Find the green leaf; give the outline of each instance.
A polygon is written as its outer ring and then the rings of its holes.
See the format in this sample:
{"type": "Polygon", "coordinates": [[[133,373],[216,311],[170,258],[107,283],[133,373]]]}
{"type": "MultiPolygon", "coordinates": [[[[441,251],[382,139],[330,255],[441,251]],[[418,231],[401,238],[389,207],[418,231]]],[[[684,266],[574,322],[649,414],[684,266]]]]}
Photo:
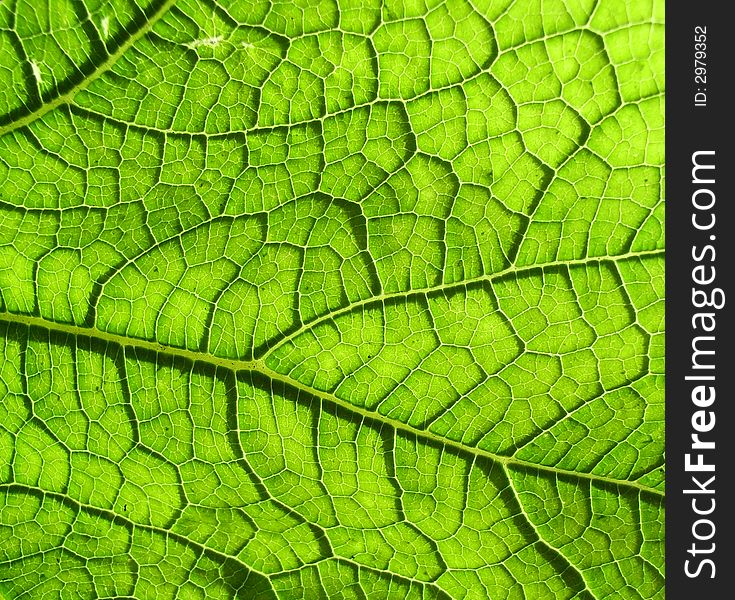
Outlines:
{"type": "Polygon", "coordinates": [[[0,3],[0,580],[8,598],[354,599],[663,599],[663,313],[663,3],[572,0],[437,1],[425,2],[171,0],[54,0],[45,6],[22,0],[0,3]]]}

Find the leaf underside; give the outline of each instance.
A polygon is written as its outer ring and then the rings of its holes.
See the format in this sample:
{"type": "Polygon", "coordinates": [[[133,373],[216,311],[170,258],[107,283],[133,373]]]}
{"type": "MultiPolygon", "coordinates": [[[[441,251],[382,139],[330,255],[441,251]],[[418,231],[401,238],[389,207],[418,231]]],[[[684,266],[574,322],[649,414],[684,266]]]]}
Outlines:
{"type": "Polygon", "coordinates": [[[566,599],[663,599],[664,524],[663,2],[488,0],[243,2],[232,0],[18,0],[0,5],[0,595],[18,599],[566,599]]]}

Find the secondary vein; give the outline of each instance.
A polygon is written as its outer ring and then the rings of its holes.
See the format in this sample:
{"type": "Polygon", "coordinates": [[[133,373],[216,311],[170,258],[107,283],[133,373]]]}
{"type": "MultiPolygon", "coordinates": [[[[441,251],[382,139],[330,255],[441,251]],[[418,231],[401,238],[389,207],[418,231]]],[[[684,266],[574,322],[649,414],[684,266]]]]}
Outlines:
{"type": "Polygon", "coordinates": [[[552,267],[582,265],[598,262],[602,263],[627,259],[659,256],[664,257],[665,249],[647,251],[631,252],[615,256],[606,256],[567,260],[552,261],[544,263],[521,266],[512,265],[498,272],[461,280],[457,282],[445,283],[425,288],[418,288],[414,290],[380,294],[350,304],[344,307],[319,317],[306,323],[268,348],[259,358],[265,359],[279,348],[306,331],[312,330],[321,323],[328,321],[366,305],[398,298],[429,294],[440,291],[452,291],[483,282],[490,282],[509,275],[524,273],[535,270],[541,270],[552,267]]]}
{"type": "Polygon", "coordinates": [[[54,109],[71,101],[75,96],[112,67],[125,52],[144,35],[149,32],[158,20],[175,4],[176,0],[166,0],[148,17],[145,23],[122,43],[103,61],[90,73],[79,82],[67,91],[49,100],[36,109],[0,127],[0,136],[26,126],[35,121],[54,109]]]}
{"type": "Polygon", "coordinates": [[[42,317],[2,312],[0,316],[0,322],[39,328],[73,337],[92,338],[122,347],[143,350],[185,359],[194,363],[201,363],[223,368],[234,372],[249,371],[257,372],[272,380],[280,382],[295,390],[330,403],[362,418],[387,424],[396,430],[448,447],[464,455],[480,456],[508,467],[528,468],[539,472],[588,480],[595,483],[617,486],[660,497],[664,497],[664,492],[634,481],[621,480],[595,474],[568,470],[527,461],[511,456],[500,455],[474,446],[468,446],[463,443],[427,430],[417,428],[392,418],[348,402],[329,392],[316,389],[268,367],[263,359],[241,360],[219,357],[203,352],[170,346],[159,343],[107,332],[97,329],[50,321],[42,317]]]}

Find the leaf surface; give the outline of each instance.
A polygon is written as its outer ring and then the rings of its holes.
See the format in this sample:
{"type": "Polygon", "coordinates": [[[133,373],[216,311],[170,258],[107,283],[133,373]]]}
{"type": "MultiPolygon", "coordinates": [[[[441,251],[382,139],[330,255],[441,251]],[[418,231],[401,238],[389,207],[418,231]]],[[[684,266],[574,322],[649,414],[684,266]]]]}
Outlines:
{"type": "Polygon", "coordinates": [[[0,407],[0,582],[10,598],[221,598],[650,599],[663,597],[664,262],[663,255],[663,3],[575,2],[415,2],[52,1],[40,9],[20,0],[0,5],[0,407]]]}

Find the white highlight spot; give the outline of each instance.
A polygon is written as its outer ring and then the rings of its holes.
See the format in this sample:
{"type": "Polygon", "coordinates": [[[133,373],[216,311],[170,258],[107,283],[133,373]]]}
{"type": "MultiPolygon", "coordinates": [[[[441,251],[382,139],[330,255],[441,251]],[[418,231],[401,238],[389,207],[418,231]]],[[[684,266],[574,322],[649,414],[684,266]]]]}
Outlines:
{"type": "Polygon", "coordinates": [[[107,15],[101,19],[101,25],[103,37],[106,39],[109,35],[109,29],[110,19],[107,15]]]}
{"type": "Polygon", "coordinates": [[[30,62],[32,73],[39,87],[42,83],[42,75],[41,70],[39,64],[32,60],[30,62]]]}
{"type": "Polygon", "coordinates": [[[217,46],[224,41],[224,37],[220,35],[221,36],[214,36],[207,38],[194,40],[184,45],[191,49],[196,49],[200,47],[206,47],[213,48],[217,46]]]}

